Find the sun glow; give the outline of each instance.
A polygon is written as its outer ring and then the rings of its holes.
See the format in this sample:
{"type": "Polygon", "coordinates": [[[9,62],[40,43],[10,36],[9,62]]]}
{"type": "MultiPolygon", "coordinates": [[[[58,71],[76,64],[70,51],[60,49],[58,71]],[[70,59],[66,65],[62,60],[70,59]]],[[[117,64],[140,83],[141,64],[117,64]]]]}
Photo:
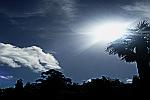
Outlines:
{"type": "Polygon", "coordinates": [[[100,43],[107,43],[111,42],[120,38],[124,35],[126,34],[126,30],[129,24],[115,23],[110,23],[108,24],[95,25],[94,27],[94,25],[91,27],[83,27],[80,29],[85,29],[87,30],[80,33],[81,34],[85,34],[87,35],[87,39],[89,40],[90,38],[90,42],[88,41],[87,44],[86,44],[78,49],[77,48],[77,52],[75,56],[88,49],[99,42],[100,43]]]}
{"type": "Polygon", "coordinates": [[[96,39],[96,41],[104,40],[107,41],[113,41],[119,38],[125,34],[125,30],[127,27],[127,25],[119,23],[109,23],[111,24],[106,24],[102,26],[98,26],[95,30],[96,30],[96,32],[92,34],[95,35],[96,39]]]}

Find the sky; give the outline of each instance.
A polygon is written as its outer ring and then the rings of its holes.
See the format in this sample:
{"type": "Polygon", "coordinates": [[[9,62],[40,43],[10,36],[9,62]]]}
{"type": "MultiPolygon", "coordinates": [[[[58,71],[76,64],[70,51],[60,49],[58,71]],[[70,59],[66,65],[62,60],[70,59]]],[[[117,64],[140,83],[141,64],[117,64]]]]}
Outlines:
{"type": "Polygon", "coordinates": [[[132,27],[136,25],[139,21],[145,20],[149,20],[150,16],[150,4],[149,0],[1,0],[0,3],[0,69],[0,88],[6,87],[13,86],[17,79],[22,78],[25,84],[28,81],[33,82],[40,77],[40,72],[46,71],[50,69],[54,69],[62,71],[66,76],[71,78],[75,82],[81,82],[84,80],[88,80],[92,78],[100,77],[103,75],[113,78],[118,78],[125,82],[132,79],[132,76],[137,74],[136,63],[130,63],[130,64],[120,60],[117,56],[109,55],[105,50],[108,44],[113,41],[115,35],[110,33],[109,28],[104,30],[104,26],[108,27],[110,24],[119,23],[116,27],[120,28],[119,25],[127,24],[127,27],[132,27]],[[110,34],[104,37],[103,34],[107,34],[108,33],[110,34]],[[97,40],[99,36],[101,39],[97,40]],[[103,30],[99,29],[103,28],[103,30]]]}

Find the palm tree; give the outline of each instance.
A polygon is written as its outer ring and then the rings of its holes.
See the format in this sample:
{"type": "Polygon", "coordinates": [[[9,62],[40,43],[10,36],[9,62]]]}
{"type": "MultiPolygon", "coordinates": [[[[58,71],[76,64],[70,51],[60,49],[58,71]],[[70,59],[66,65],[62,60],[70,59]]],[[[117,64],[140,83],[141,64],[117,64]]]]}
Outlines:
{"type": "Polygon", "coordinates": [[[107,52],[109,52],[109,54],[118,55],[118,57],[125,61],[130,63],[131,62],[135,62],[137,63],[137,67],[139,75],[140,78],[142,83],[145,84],[149,81],[150,81],[150,70],[149,66],[150,58],[150,44],[149,39],[150,39],[149,35],[150,27],[148,22],[144,20],[138,23],[135,29],[127,29],[127,34],[122,37],[121,38],[114,41],[110,43],[108,47],[106,49],[107,52]]]}

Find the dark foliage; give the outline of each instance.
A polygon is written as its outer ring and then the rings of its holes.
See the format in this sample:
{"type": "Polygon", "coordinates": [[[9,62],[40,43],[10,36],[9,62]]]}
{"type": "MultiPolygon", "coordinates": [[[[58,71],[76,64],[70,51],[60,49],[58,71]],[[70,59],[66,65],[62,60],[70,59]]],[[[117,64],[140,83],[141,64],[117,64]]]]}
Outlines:
{"type": "Polygon", "coordinates": [[[126,30],[130,33],[128,34],[127,34],[120,38],[110,43],[108,47],[107,46],[106,51],[110,54],[118,55],[119,58],[121,58],[121,60],[125,60],[127,62],[136,62],[139,58],[140,60],[140,58],[142,54],[140,56],[140,53],[144,53],[144,51],[147,57],[148,61],[150,61],[150,56],[149,52],[150,48],[149,42],[150,38],[149,35],[150,27],[148,22],[144,20],[144,21],[139,22],[139,24],[137,24],[136,29],[128,29],[126,30]],[[138,49],[140,49],[139,51],[143,51],[139,53],[138,53],[138,49]],[[144,32],[146,33],[143,33],[144,32]]]}
{"type": "Polygon", "coordinates": [[[139,58],[140,60],[140,56],[137,50],[139,48],[141,48],[141,53],[145,52],[148,57],[147,59],[150,61],[150,56],[149,52],[150,48],[149,41],[150,37],[149,39],[149,33],[150,27],[148,22],[146,21],[141,21],[141,23],[140,21],[138,25],[137,23],[136,29],[128,29],[129,34],[127,34],[120,38],[110,43],[110,44],[106,49],[107,52],[109,52],[109,54],[113,54],[115,55],[117,54],[120,59],[121,57],[121,60],[125,60],[127,62],[136,62],[139,58]],[[141,32],[145,32],[148,31],[148,33],[143,33],[141,32]]]}
{"type": "Polygon", "coordinates": [[[128,31],[129,33],[120,38],[113,42],[107,47],[106,51],[110,53],[108,54],[118,55],[119,58],[121,58],[121,60],[125,60],[127,62],[136,62],[137,64],[138,72],[142,82],[142,84],[146,86],[145,88],[148,88],[146,87],[150,85],[146,83],[148,82],[146,81],[150,81],[150,69],[149,65],[150,59],[150,41],[149,43],[150,37],[149,33],[150,31],[150,27],[148,21],[144,21],[146,20],[139,22],[139,24],[137,24],[136,29],[128,29],[128,31]]]}
{"type": "Polygon", "coordinates": [[[116,97],[121,96],[122,98],[126,98],[134,96],[142,96],[147,94],[144,94],[142,86],[140,80],[138,76],[134,76],[133,79],[133,83],[129,84],[125,84],[119,81],[119,79],[113,79],[107,78],[104,76],[101,77],[103,78],[94,78],[90,80],[92,81],[85,82],[81,85],[80,85],[77,83],[72,83],[72,81],[70,78],[66,78],[64,74],[63,73],[52,69],[46,72],[41,73],[41,78],[36,80],[36,82],[34,83],[27,82],[25,86],[23,88],[23,80],[21,79],[19,79],[15,85],[17,87],[13,88],[10,88],[0,89],[0,96],[3,97],[16,97],[21,96],[22,98],[31,97],[37,98],[40,97],[53,98],[61,100],[77,99],[82,99],[80,98],[87,99],[95,99],[101,97],[99,96],[107,98],[108,97],[116,97]]]}

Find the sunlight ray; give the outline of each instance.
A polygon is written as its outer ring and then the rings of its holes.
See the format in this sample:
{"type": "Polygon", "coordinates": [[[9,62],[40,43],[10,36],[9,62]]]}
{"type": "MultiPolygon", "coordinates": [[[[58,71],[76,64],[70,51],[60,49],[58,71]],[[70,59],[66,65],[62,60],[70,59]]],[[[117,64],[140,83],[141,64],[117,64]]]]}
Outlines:
{"type": "Polygon", "coordinates": [[[88,49],[100,41],[94,40],[96,41],[93,41],[89,43],[88,44],[81,47],[82,48],[77,49],[75,55],[73,57],[77,56],[78,55],[88,49]]]}

